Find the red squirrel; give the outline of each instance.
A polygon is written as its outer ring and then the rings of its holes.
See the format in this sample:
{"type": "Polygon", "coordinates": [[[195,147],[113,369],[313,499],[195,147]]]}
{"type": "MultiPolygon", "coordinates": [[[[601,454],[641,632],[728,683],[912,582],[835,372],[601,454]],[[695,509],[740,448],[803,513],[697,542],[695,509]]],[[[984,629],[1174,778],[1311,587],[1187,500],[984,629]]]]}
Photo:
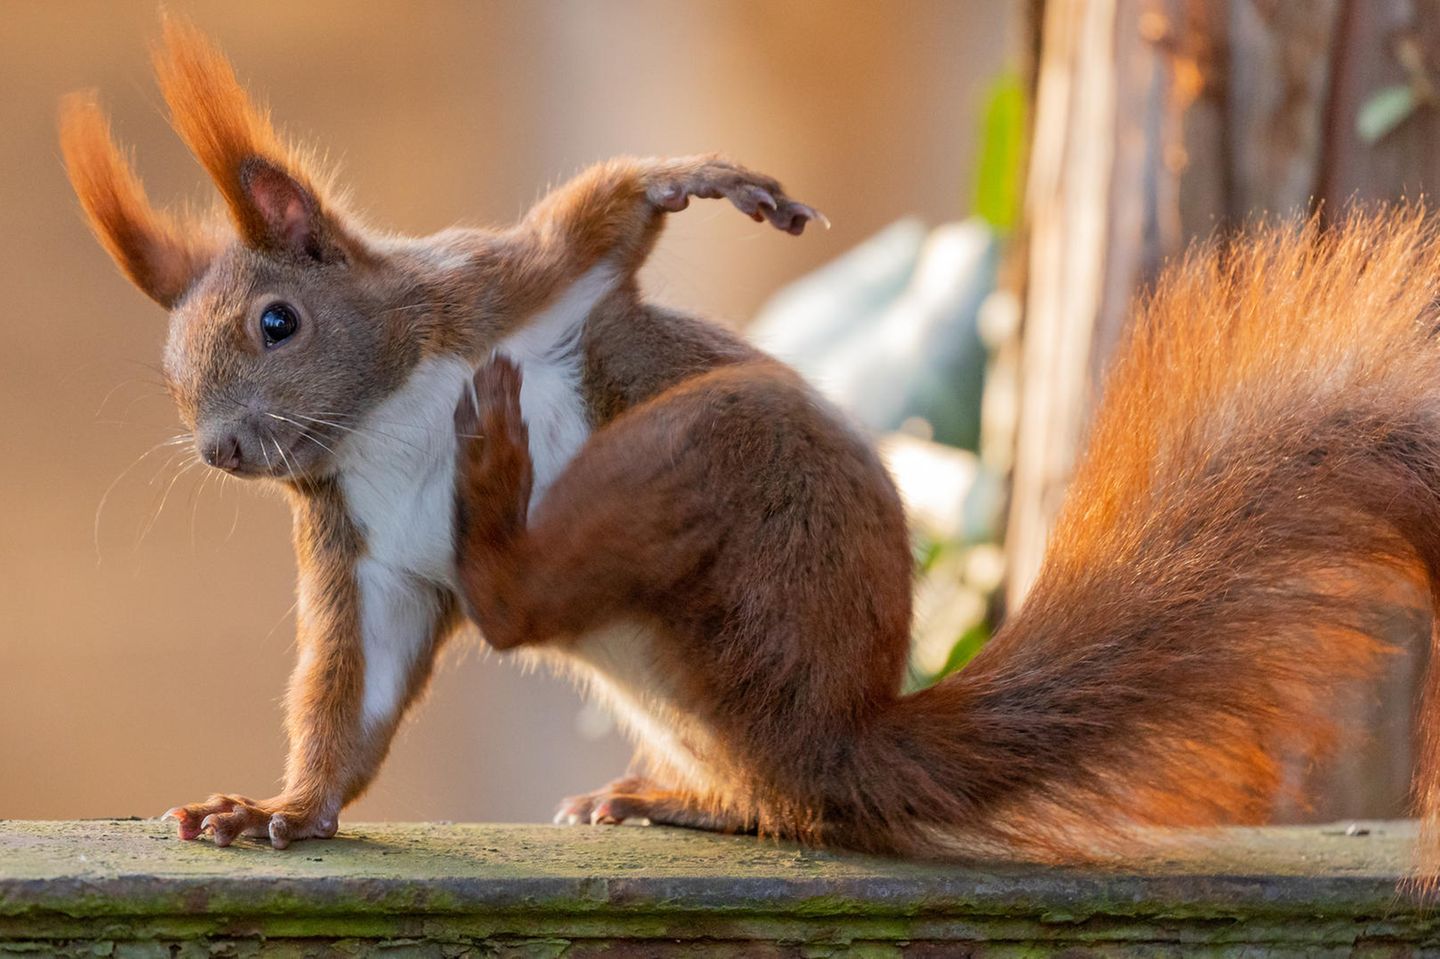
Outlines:
{"type": "MultiPolygon", "coordinates": [[[[438,651],[468,615],[492,647],[546,660],[572,673],[615,709],[638,746],[634,774],[562,805],[561,822],[614,823],[634,819],[911,856],[1015,855],[1072,860],[1127,841],[1143,827],[1262,821],[1280,790],[1287,757],[1319,754],[1333,737],[1329,697],[1338,682],[1371,674],[1383,649],[1376,608],[1403,583],[1440,584],[1440,354],[1434,347],[1440,243],[1421,213],[1394,210],[1327,229],[1270,227],[1228,246],[1204,247],[1167,272],[1138,313],[1131,340],[1116,362],[1039,578],[1028,601],[964,670],[919,693],[900,695],[911,617],[912,560],[901,499],[867,438],[793,372],[722,327],[645,302],[634,279],[667,218],[695,197],[727,198],[743,212],[796,235],[821,216],[767,178],[718,157],[612,161],[583,172],[506,230],[454,229],[418,239],[375,232],[346,210],[315,162],[280,139],[219,52],[190,25],[168,20],[154,63],[174,125],[221,191],[230,225],[182,223],[151,207],[92,97],[71,97],[61,111],[68,172],[97,236],[133,283],[171,312],[165,376],[198,452],[212,466],[280,488],[292,504],[299,568],[298,661],[287,695],[288,758],[282,792],[263,802],[225,793],[171,810],[182,838],[263,836],[275,846],[336,833],[340,810],[371,783],[401,716],[427,682],[438,651]]],[[[1439,739],[1425,738],[1418,777],[1419,812],[1431,822],[1440,796],[1439,739]]]]}

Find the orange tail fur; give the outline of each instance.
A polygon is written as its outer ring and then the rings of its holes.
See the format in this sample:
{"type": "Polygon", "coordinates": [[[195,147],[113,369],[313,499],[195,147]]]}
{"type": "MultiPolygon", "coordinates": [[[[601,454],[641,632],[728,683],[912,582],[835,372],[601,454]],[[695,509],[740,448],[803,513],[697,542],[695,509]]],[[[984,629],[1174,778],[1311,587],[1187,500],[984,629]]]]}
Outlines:
{"type": "MultiPolygon", "coordinates": [[[[1132,824],[1194,825],[1263,819],[1280,789],[1285,758],[1322,751],[1334,734],[1330,710],[1339,682],[1371,673],[1382,648],[1379,611],[1427,585],[1433,603],[1440,581],[1440,238],[1418,208],[1351,217],[1335,229],[1271,225],[1235,244],[1204,246],[1168,272],[1137,315],[1130,345],[1118,359],[1034,591],[1019,613],[965,671],[896,704],[854,756],[856,783],[892,783],[853,841],[874,830],[894,849],[934,852],[935,835],[913,824],[953,823],[973,846],[1074,856],[1079,836],[1119,836],[1132,824]]],[[[1427,871],[1440,861],[1440,735],[1433,720],[1440,683],[1431,667],[1417,790],[1427,871]]]]}

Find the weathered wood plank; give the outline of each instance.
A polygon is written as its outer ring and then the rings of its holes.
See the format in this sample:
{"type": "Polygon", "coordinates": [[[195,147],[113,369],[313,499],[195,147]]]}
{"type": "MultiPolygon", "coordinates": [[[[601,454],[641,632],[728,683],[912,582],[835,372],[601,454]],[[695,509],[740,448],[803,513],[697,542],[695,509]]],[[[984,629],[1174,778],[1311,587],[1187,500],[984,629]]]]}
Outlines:
{"type": "Polygon", "coordinates": [[[1058,870],[1010,863],[963,866],[927,865],[809,851],[748,839],[660,829],[465,825],[349,825],[340,839],[276,852],[254,843],[222,849],[175,840],[166,824],[149,821],[0,824],[0,956],[401,955],[1022,955],[1409,955],[1440,947],[1440,923],[1397,892],[1413,832],[1408,824],[1369,824],[1365,835],[1347,835],[1343,827],[1248,829],[1185,837],[1165,853],[1119,869],[1058,870]]]}

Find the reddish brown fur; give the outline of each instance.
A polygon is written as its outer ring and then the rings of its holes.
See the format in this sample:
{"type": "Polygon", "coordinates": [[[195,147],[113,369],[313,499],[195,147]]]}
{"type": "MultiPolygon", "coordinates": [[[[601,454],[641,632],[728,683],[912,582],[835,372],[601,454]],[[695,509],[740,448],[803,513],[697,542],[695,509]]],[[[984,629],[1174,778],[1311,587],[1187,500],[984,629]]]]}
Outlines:
{"type": "MultiPolygon", "coordinates": [[[[315,177],[316,164],[286,143],[276,132],[267,112],[257,107],[239,83],[227,59],[197,28],[183,20],[167,17],[163,21],[162,43],[153,54],[153,65],[175,129],[211,177],[228,206],[240,237],[255,246],[268,246],[276,241],[274,223],[264,216],[254,200],[250,181],[271,171],[280,171],[297,183],[318,212],[328,213],[333,201],[321,188],[330,177],[315,177]]],[[[332,229],[339,229],[333,218],[325,216],[332,229]]]]}
{"type": "MultiPolygon", "coordinates": [[[[377,235],[345,213],[304,156],[283,144],[217,52],[192,28],[169,23],[157,64],[176,125],[225,195],[237,239],[219,246],[153,212],[92,105],[71,106],[64,129],[68,168],[98,235],[135,283],[174,309],[166,373],[199,446],[218,428],[292,447],[285,461],[245,469],[285,487],[294,508],[301,572],[300,659],[286,704],[291,747],[284,790],[268,801],[222,796],[175,810],[182,836],[268,834],[276,844],[333,833],[340,808],[367,786],[457,617],[445,586],[427,584],[438,612],[416,654],[394,712],[371,729],[359,721],[365,674],[357,568],[375,549],[347,501],[335,448],[428,357],[459,356],[474,364],[597,262],[617,270],[617,287],[589,315],[582,334],[584,398],[594,433],[531,517],[525,505],[528,436],[513,399],[519,379],[497,362],[479,374],[484,439],[462,450],[461,586],[492,644],[579,658],[587,629],[622,618],[648,625],[658,641],[636,653],[675,689],[652,720],[669,723],[670,745],[641,741],[647,772],[573,801],[572,813],[602,823],[638,817],[708,828],[751,829],[825,843],[925,855],[997,851],[1072,857],[1136,825],[1258,820],[1279,787],[1280,759],[1325,747],[1329,688],[1369,669],[1378,648],[1371,608],[1396,579],[1435,581],[1440,545],[1432,331],[1440,246],[1417,212],[1358,219],[1333,234],[1272,228],[1230,248],[1201,251],[1163,281],[1114,377],[1040,581],[1027,606],[966,671],[917,696],[897,697],[909,623],[910,559],[899,499],[869,445],[790,371],[718,327],[643,303],[634,280],[665,219],[694,196],[724,196],[749,215],[795,233],[817,214],[785,197],[775,182],[716,157],[613,161],[581,174],[507,231],[454,230],[418,240],[377,235]],[[256,341],[256,313],[279,296],[303,308],[307,340],[269,354],[256,341]],[[341,416],[290,432],[252,421],[254,409],[341,416]]],[[[1418,782],[1427,822],[1440,802],[1436,734],[1430,733],[1418,782]]]]}
{"type": "MultiPolygon", "coordinates": [[[[843,787],[861,731],[873,725],[898,691],[908,646],[911,565],[901,506],[882,468],[868,446],[787,369],[756,354],[689,377],[622,413],[597,432],[526,525],[524,433],[513,397],[519,381],[502,361],[485,368],[478,384],[485,411],[461,486],[466,539],[459,555],[466,597],[490,643],[500,649],[583,634],[623,615],[655,623],[662,632],[661,668],[678,679],[685,711],[714,747],[697,757],[711,772],[707,787],[660,777],[646,783],[647,799],[684,808],[677,818],[651,810],[649,818],[693,824],[696,820],[845,845],[879,847],[887,838],[853,831],[877,783],[859,779],[843,787]]],[[[634,793],[597,797],[615,809],[634,793]]]]}
{"type": "MultiPolygon", "coordinates": [[[[1262,821],[1281,790],[1284,759],[1321,753],[1334,736],[1329,710],[1338,684],[1371,672],[1381,647],[1379,614],[1399,581],[1436,580],[1440,562],[1440,355],[1433,342],[1440,282],[1440,244],[1419,211],[1355,216],[1339,229],[1269,227],[1227,246],[1201,249],[1167,275],[1138,316],[1136,337],[1117,364],[1038,585],[1022,611],[964,672],[914,696],[897,698],[910,596],[899,512],[879,467],[791,375],[757,356],[694,374],[627,409],[598,431],[526,526],[523,429],[513,402],[514,372],[497,363],[479,373],[484,441],[472,442],[461,486],[466,596],[492,642],[501,647],[584,633],[610,618],[640,614],[659,623],[700,723],[716,734],[715,776],[704,785],[631,779],[574,803],[597,822],[632,816],[762,831],[867,849],[929,855],[1001,850],[1068,859],[1123,845],[1135,826],[1262,821]]],[[[1430,733],[1419,777],[1420,811],[1431,835],[1437,810],[1436,744],[1430,733]]]]}
{"type": "MultiPolygon", "coordinates": [[[[397,389],[426,357],[459,356],[478,362],[504,336],[604,256],[621,271],[620,290],[602,312],[616,325],[635,312],[629,344],[590,351],[613,362],[585,370],[596,391],[618,398],[633,387],[623,378],[638,369],[626,349],[649,344],[661,363],[685,364],[744,349],[689,322],[635,304],[632,274],[653,245],[665,212],[682,209],[690,196],[725,196],[754,218],[797,233],[814,212],[785,198],[777,183],[718,158],[613,161],[586,172],[507,231],[451,230],[421,240],[378,235],[347,215],[309,159],[279,138],[265,113],[250,102],[223,56],[192,26],[169,20],[155,62],[174,124],[219,187],[235,229],[235,239],[220,243],[195,224],[179,224],[152,209],[91,100],[70,100],[61,121],[69,173],[97,235],[136,285],[173,310],[166,354],[167,381],[200,453],[217,449],[216,434],[239,431],[245,456],[242,473],[282,484],[292,503],[300,571],[299,659],[287,698],[288,758],[283,792],[261,801],[225,794],[171,811],[186,839],[208,830],[223,845],[239,834],[265,835],[282,848],[295,839],[333,834],[340,808],[364,790],[380,766],[399,718],[424,688],[438,650],[455,627],[454,597],[438,585],[428,587],[438,612],[415,657],[393,715],[369,728],[359,717],[365,671],[356,565],[374,551],[345,497],[336,456],[372,409],[397,389]],[[255,320],[276,299],[291,302],[303,317],[301,332],[287,349],[271,353],[260,343],[255,320]]],[[[448,537],[432,546],[448,553],[448,537]]]]}
{"type": "Polygon", "coordinates": [[[61,145],[70,177],[98,239],[134,284],[164,306],[170,307],[201,273],[213,254],[215,245],[202,236],[185,236],[180,223],[151,207],[141,182],[122,153],[113,143],[105,117],[92,94],[76,94],[66,98],[61,110],[61,145]]]}

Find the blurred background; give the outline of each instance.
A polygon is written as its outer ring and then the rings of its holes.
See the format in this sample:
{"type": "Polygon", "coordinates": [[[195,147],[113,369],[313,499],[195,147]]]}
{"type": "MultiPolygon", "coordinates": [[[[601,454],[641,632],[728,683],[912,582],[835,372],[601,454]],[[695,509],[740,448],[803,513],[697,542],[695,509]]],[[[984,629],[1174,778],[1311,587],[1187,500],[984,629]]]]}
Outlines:
{"type": "MultiPolygon", "coordinates": [[[[268,795],[281,771],[280,695],[292,660],[293,571],[287,511],[279,498],[193,470],[172,482],[181,463],[146,451],[179,428],[157,373],[165,316],[122,279],[85,228],[61,167],[53,129],[57,99],[68,90],[97,86],[156,201],[211,202],[201,172],[168,128],[146,59],[158,25],[154,0],[50,3],[6,2],[0,45],[0,279],[8,299],[0,361],[0,649],[0,817],[147,816],[218,789],[268,795]]],[[[961,218],[970,208],[987,89],[1018,53],[1020,9],[1006,0],[874,2],[398,2],[166,2],[212,34],[288,132],[327,148],[373,223],[409,232],[513,220],[549,185],[609,155],[724,151],[782,179],[796,196],[825,210],[835,227],[794,240],[752,223],[724,204],[700,203],[672,221],[644,279],[656,299],[743,326],[778,289],[907,216],[917,229],[961,218]]],[[[595,787],[624,771],[629,749],[564,681],[523,672],[470,644],[452,653],[370,792],[348,815],[353,818],[547,820],[560,796],[595,787]]]]}
{"type": "MultiPolygon", "coordinates": [[[[1440,0],[772,0],[316,3],[168,1],[217,39],[288,130],[329,150],[373,223],[413,233],[513,220],[547,187],[604,156],[722,150],[783,180],[794,195],[825,210],[835,227],[792,240],[708,202],[674,218],[643,279],[653,298],[732,324],[796,365],[875,433],[911,507],[919,580],[911,686],[963,666],[1028,589],[1131,301],[1186,244],[1265,213],[1334,216],[1350,201],[1421,195],[1440,175],[1440,0]]],[[[0,278],[9,298],[0,357],[0,655],[0,817],[150,815],[218,789],[266,794],[281,772],[280,697],[292,658],[293,567],[284,504],[155,447],[179,428],[157,374],[164,316],[121,278],[85,229],[59,163],[53,116],[61,93],[98,86],[155,197],[210,203],[200,172],[167,128],[146,60],[158,24],[154,2],[14,2],[0,39],[0,278]]],[[[629,752],[609,722],[558,679],[521,672],[472,642],[453,651],[353,818],[546,820],[559,796],[594,787],[623,771],[629,752]]],[[[1278,819],[1395,816],[1406,810],[1418,670],[1417,623],[1397,616],[1399,645],[1382,688],[1335,694],[1351,737],[1333,764],[1293,771],[1314,802],[1275,810],[1278,819]]]]}

